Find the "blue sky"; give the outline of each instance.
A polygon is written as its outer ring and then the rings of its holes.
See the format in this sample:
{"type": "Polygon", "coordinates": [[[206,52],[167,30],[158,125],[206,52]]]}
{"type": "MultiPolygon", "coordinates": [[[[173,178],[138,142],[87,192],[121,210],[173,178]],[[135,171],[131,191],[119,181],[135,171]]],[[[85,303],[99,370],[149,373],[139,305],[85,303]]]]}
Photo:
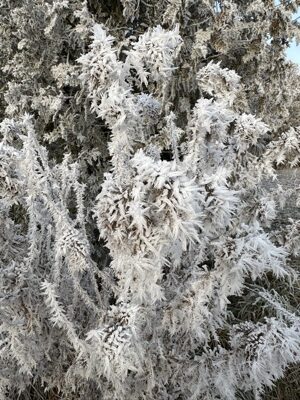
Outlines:
{"type": "Polygon", "coordinates": [[[288,50],[287,49],[287,54],[288,58],[294,62],[299,63],[300,65],[300,45],[296,46],[295,41],[294,44],[293,42],[288,50]]]}

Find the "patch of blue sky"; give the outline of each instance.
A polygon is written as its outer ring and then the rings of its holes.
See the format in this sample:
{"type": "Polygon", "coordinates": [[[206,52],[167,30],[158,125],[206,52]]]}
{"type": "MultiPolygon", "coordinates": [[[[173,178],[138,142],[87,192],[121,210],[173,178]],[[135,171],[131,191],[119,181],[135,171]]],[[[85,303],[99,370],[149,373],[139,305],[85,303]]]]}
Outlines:
{"type": "MultiPolygon", "coordinates": [[[[300,64],[300,45],[297,45],[295,40],[291,42],[289,47],[286,52],[288,59],[296,63],[300,64]]],[[[299,18],[299,22],[300,20],[300,7],[297,12],[294,15],[294,19],[295,19],[299,18]]],[[[275,0],[275,4],[279,4],[280,2],[280,0],[275,0]]]]}
{"type": "MultiPolygon", "coordinates": [[[[295,39],[290,45],[290,46],[287,50],[287,57],[292,61],[300,64],[300,45],[297,45],[295,39]]],[[[298,21],[300,21],[300,8],[299,10],[294,16],[295,20],[297,18],[299,18],[298,21]]]]}
{"type": "Polygon", "coordinates": [[[288,59],[296,63],[300,64],[300,45],[296,45],[296,43],[294,40],[290,45],[286,52],[288,59]]]}

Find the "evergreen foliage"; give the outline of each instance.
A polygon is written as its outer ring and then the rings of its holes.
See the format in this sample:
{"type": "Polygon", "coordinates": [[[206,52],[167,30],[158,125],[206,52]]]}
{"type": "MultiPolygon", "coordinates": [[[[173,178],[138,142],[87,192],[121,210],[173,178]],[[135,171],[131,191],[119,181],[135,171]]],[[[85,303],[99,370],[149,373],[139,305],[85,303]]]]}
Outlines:
{"type": "Polygon", "coordinates": [[[285,58],[285,50],[292,39],[300,40],[299,22],[292,19],[300,1],[246,0],[0,0],[1,81],[0,104],[0,379],[0,399],[178,400],[297,399],[300,384],[296,377],[300,360],[299,286],[297,265],[292,261],[299,255],[300,220],[289,220],[284,227],[275,226],[274,220],[287,200],[298,194],[298,188],[285,193],[278,184],[272,192],[263,183],[275,179],[278,168],[296,168],[300,162],[300,121],[299,69],[285,58]]]}

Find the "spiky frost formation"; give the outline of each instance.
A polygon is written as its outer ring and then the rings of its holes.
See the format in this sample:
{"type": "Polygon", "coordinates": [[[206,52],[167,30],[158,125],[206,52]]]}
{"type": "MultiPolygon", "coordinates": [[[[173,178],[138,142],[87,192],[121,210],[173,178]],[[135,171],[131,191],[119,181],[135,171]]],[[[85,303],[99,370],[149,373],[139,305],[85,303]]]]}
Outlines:
{"type": "MultiPolygon", "coordinates": [[[[180,0],[62,1],[0,1],[1,74],[0,203],[0,399],[50,398],[104,400],[263,399],[288,368],[296,368],[300,360],[299,317],[297,310],[297,273],[289,261],[299,255],[299,220],[290,220],[280,229],[273,224],[283,202],[299,194],[296,188],[284,193],[279,186],[270,192],[264,188],[265,182],[276,177],[276,168],[295,168],[299,163],[299,74],[295,66],[285,60],[286,44],[298,35],[298,23],[291,17],[300,2],[180,0]]],[[[289,400],[295,400],[298,389],[295,385],[289,400]]]]}

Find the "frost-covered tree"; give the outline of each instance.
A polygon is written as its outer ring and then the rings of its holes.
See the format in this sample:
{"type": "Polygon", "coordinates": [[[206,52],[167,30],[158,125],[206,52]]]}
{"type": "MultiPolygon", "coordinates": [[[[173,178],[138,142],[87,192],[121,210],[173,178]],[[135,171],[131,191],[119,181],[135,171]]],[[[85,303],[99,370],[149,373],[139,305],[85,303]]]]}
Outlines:
{"type": "Polygon", "coordinates": [[[300,390],[300,383],[291,385],[289,374],[300,363],[299,281],[295,257],[299,256],[300,220],[291,220],[279,227],[274,222],[277,214],[289,198],[296,202],[299,188],[286,192],[276,183],[277,170],[283,166],[295,169],[300,161],[300,118],[299,76],[298,67],[286,60],[285,51],[291,40],[299,40],[299,23],[292,19],[300,1],[122,0],[80,1],[2,0],[0,4],[1,69],[0,216],[0,399],[179,400],[279,399],[270,389],[282,378],[295,400],[300,390]],[[265,184],[275,181],[270,191],[265,184]]]}

